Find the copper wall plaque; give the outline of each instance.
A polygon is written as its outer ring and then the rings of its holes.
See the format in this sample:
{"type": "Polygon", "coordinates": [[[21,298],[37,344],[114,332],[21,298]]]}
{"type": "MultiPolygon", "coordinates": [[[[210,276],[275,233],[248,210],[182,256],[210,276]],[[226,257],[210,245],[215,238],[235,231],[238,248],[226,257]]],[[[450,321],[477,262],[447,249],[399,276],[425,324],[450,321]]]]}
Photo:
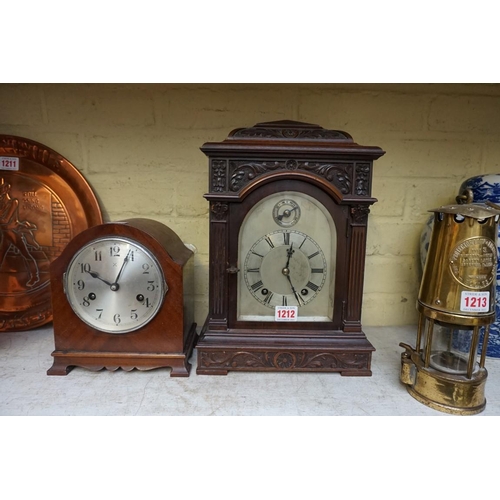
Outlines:
{"type": "Polygon", "coordinates": [[[101,209],[91,188],[81,173],[68,160],[48,147],[29,139],[7,135],[0,135],[0,331],[14,331],[30,329],[50,322],[52,318],[49,265],[58,256],[73,237],[89,227],[102,223],[101,209]]]}

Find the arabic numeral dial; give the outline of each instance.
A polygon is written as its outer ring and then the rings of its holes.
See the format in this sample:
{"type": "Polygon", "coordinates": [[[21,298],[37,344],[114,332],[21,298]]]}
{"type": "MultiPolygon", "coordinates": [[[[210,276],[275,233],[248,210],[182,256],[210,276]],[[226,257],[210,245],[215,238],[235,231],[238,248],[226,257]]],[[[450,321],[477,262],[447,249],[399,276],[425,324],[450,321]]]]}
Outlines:
{"type": "Polygon", "coordinates": [[[70,264],[65,275],[65,289],[68,300],[75,314],[86,323],[96,329],[107,333],[120,334],[126,333],[139,329],[153,319],[161,306],[168,288],[163,272],[154,255],[146,248],[136,242],[125,238],[105,237],[89,243],[77,252],[70,264]]]}

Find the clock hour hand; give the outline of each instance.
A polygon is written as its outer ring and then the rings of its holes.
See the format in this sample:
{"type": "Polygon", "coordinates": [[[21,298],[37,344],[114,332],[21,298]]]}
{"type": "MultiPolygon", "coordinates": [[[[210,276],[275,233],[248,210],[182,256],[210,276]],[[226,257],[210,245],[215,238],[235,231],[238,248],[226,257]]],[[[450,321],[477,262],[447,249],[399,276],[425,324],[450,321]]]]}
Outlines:
{"type": "Polygon", "coordinates": [[[87,273],[91,275],[91,277],[98,279],[102,281],[106,284],[111,287],[113,285],[110,283],[106,280],[101,277],[100,277],[98,273],[90,270],[87,271],[87,273]]]}
{"type": "Polygon", "coordinates": [[[293,248],[292,250],[293,244],[294,243],[292,243],[287,251],[287,257],[288,255],[287,261],[285,267],[283,271],[283,274],[285,274],[285,269],[288,270],[288,268],[290,260],[291,257],[294,252],[293,248]]]}

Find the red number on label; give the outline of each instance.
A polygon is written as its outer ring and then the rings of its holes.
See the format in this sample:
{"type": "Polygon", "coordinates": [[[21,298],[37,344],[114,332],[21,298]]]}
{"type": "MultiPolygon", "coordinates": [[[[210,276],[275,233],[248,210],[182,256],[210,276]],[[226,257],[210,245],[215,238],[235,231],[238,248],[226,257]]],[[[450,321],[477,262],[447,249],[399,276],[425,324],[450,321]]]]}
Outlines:
{"type": "Polygon", "coordinates": [[[15,165],[14,160],[10,160],[4,159],[2,161],[2,166],[5,167],[14,167],[15,165]]]}
{"type": "Polygon", "coordinates": [[[488,304],[488,300],[487,297],[465,297],[465,305],[466,307],[477,308],[486,308],[488,304]]]}
{"type": "Polygon", "coordinates": [[[293,309],[278,309],[277,314],[278,319],[295,319],[296,315],[296,311],[293,309]]]}

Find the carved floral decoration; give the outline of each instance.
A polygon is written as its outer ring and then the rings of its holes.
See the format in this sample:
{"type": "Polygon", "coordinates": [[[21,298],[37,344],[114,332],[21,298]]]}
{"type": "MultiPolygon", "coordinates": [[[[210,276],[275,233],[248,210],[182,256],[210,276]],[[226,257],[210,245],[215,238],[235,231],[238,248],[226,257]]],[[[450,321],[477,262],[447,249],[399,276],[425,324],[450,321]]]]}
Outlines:
{"type": "MultiPolygon", "coordinates": [[[[230,171],[233,172],[230,178],[229,185],[230,190],[234,192],[240,190],[245,184],[259,176],[267,173],[282,170],[290,171],[299,170],[303,170],[314,173],[324,178],[335,185],[344,194],[350,194],[352,187],[352,181],[353,163],[326,163],[291,160],[283,160],[285,161],[265,162],[261,163],[253,162],[230,162],[230,171]]],[[[366,174],[369,177],[369,168],[366,174]]],[[[363,185],[362,179],[360,184],[363,185]]]]}
{"type": "Polygon", "coordinates": [[[365,367],[368,354],[344,353],[335,354],[326,352],[316,351],[305,353],[301,353],[286,351],[250,351],[230,350],[221,352],[208,352],[202,351],[200,354],[201,366],[205,368],[238,369],[246,370],[267,368],[275,370],[285,371],[319,369],[359,369],[365,367]]]}

